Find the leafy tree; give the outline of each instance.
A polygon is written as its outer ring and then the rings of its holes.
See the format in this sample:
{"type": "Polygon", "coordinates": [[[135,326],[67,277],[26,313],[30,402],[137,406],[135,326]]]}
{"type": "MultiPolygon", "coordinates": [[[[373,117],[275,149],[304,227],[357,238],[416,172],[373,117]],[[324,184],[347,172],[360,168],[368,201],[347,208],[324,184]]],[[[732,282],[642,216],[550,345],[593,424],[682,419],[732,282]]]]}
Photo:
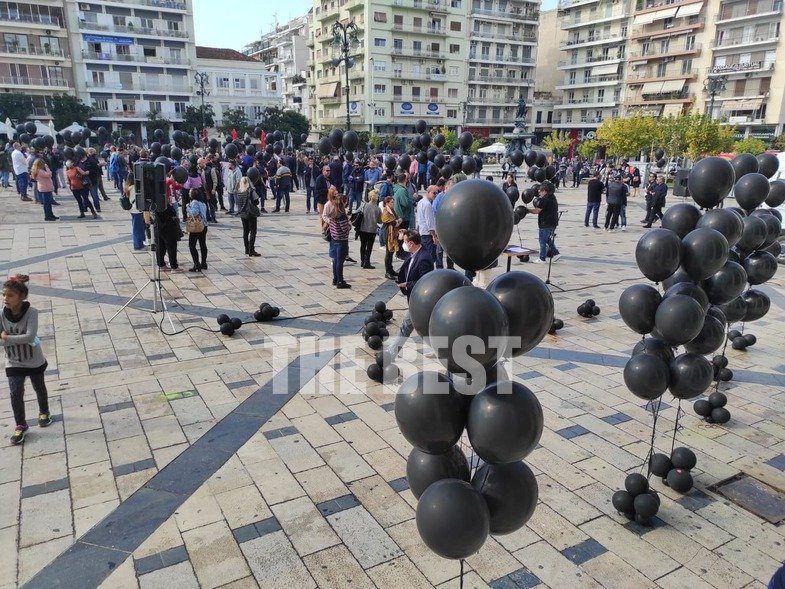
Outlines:
{"type": "Polygon", "coordinates": [[[367,131],[359,131],[358,134],[359,139],[358,146],[358,150],[364,150],[369,146],[370,133],[367,131]]]}
{"type": "Polygon", "coordinates": [[[733,149],[734,153],[750,153],[756,156],[766,151],[767,147],[765,141],[755,138],[749,137],[735,142],[733,149]]]}
{"type": "Polygon", "coordinates": [[[252,130],[244,108],[231,108],[224,111],[223,113],[220,130],[225,136],[230,136],[233,129],[237,131],[238,137],[242,138],[246,133],[250,134],[252,130]]]}
{"type": "Polygon", "coordinates": [[[490,139],[479,135],[474,135],[474,139],[470,147],[469,152],[473,155],[477,153],[479,149],[490,145],[490,139]]]}
{"type": "Polygon", "coordinates": [[[392,134],[384,137],[384,141],[387,143],[388,149],[394,151],[400,149],[401,145],[401,139],[396,135],[392,134]]]}
{"type": "Polygon", "coordinates": [[[595,139],[586,139],[581,141],[577,147],[577,151],[580,156],[587,160],[593,160],[599,147],[601,146],[599,142],[595,139]]]}
{"type": "Polygon", "coordinates": [[[66,127],[75,122],[81,125],[85,125],[88,120],[94,115],[95,109],[75,97],[64,94],[61,94],[52,96],[49,110],[52,117],[55,128],[60,129],[66,127]]]}
{"type": "Polygon", "coordinates": [[[573,140],[566,131],[553,130],[548,136],[546,136],[543,143],[546,148],[552,150],[556,154],[562,155],[567,153],[572,144],[573,140]]]}
{"type": "Polygon", "coordinates": [[[33,111],[32,102],[29,96],[21,93],[2,93],[0,96],[0,120],[5,121],[6,118],[10,118],[13,123],[17,124],[25,120],[33,111]]]}
{"type": "Polygon", "coordinates": [[[310,129],[310,123],[306,117],[297,111],[291,110],[285,110],[278,107],[269,107],[264,110],[262,117],[262,121],[258,126],[268,133],[277,130],[281,131],[286,136],[288,132],[292,134],[294,144],[297,148],[302,143],[301,136],[308,133],[310,129]]]}
{"type": "Polygon", "coordinates": [[[777,137],[773,140],[772,147],[780,151],[785,151],[785,133],[784,133],[777,137]]]}
{"type": "Polygon", "coordinates": [[[382,136],[375,134],[369,135],[368,144],[372,149],[379,149],[384,139],[382,136]]]}
{"type": "Polygon", "coordinates": [[[713,119],[705,114],[692,113],[684,116],[686,125],[686,131],[685,135],[686,143],[685,155],[692,160],[696,160],[705,155],[714,155],[723,151],[728,151],[732,149],[734,141],[735,127],[713,119]]]}
{"type": "Polygon", "coordinates": [[[180,126],[183,131],[192,134],[196,131],[201,131],[203,125],[207,128],[211,128],[215,126],[213,105],[205,102],[204,110],[201,105],[195,106],[190,105],[186,109],[183,118],[183,122],[180,126]]]}
{"type": "Polygon", "coordinates": [[[149,111],[146,116],[148,120],[144,123],[146,130],[148,141],[153,141],[155,129],[161,129],[164,133],[165,138],[167,138],[172,125],[171,121],[163,117],[161,117],[159,112],[155,111],[149,111]]]}
{"type": "Polygon", "coordinates": [[[657,136],[657,130],[658,118],[639,114],[634,114],[628,117],[605,119],[597,131],[597,139],[606,146],[608,155],[613,156],[637,157],[642,151],[649,151],[657,136]]]}

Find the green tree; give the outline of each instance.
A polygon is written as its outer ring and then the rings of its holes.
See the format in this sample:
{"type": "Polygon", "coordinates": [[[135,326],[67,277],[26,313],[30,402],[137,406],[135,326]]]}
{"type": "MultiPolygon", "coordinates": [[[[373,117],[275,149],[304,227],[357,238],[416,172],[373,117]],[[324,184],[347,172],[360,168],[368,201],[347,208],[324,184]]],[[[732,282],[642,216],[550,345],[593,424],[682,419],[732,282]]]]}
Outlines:
{"type": "Polygon", "coordinates": [[[165,139],[169,137],[169,132],[171,128],[172,124],[167,118],[161,117],[159,112],[155,111],[150,111],[146,114],[147,120],[144,124],[146,129],[146,133],[149,141],[153,141],[155,129],[161,129],[164,133],[165,139]]]}
{"type": "Polygon", "coordinates": [[[6,118],[10,118],[13,123],[17,124],[25,120],[33,111],[32,102],[29,96],[21,93],[2,93],[0,96],[0,120],[5,121],[6,118]]]}
{"type": "Polygon", "coordinates": [[[368,147],[371,134],[367,131],[359,131],[358,134],[359,139],[358,146],[358,150],[364,150],[368,147]]]}
{"type": "Polygon", "coordinates": [[[587,160],[592,160],[595,156],[598,149],[601,145],[596,139],[586,139],[581,141],[577,147],[577,151],[579,155],[583,158],[587,160]]]}
{"type": "Polygon", "coordinates": [[[474,139],[470,147],[469,152],[476,155],[479,149],[490,145],[490,139],[479,135],[474,135],[474,139]]]}
{"type": "Polygon", "coordinates": [[[377,134],[369,135],[368,144],[372,149],[379,149],[384,139],[383,137],[377,134]]]}
{"type": "Polygon", "coordinates": [[[282,132],[286,138],[287,133],[291,133],[295,147],[299,147],[302,142],[300,137],[305,133],[307,135],[310,129],[310,123],[306,117],[298,112],[293,110],[285,110],[278,107],[269,107],[264,110],[262,117],[262,121],[258,126],[268,133],[278,130],[282,132]]]}
{"type": "Polygon", "coordinates": [[[194,106],[189,106],[186,108],[180,128],[187,133],[192,134],[196,131],[201,131],[203,125],[207,128],[211,128],[215,126],[214,115],[214,110],[212,104],[206,103],[203,110],[202,105],[194,106]]]}
{"type": "Polygon", "coordinates": [[[567,131],[563,131],[553,130],[549,135],[545,137],[543,143],[546,148],[552,150],[555,154],[562,155],[567,153],[573,142],[567,131]]]}
{"type": "Polygon", "coordinates": [[[749,137],[735,142],[732,150],[736,153],[750,153],[756,156],[766,151],[767,147],[765,142],[760,139],[749,137]]]}
{"type": "Polygon", "coordinates": [[[398,150],[401,146],[401,139],[396,135],[392,134],[384,137],[384,141],[387,143],[387,148],[390,150],[398,150]]]}
{"type": "Polygon", "coordinates": [[[445,143],[441,150],[447,152],[451,152],[458,147],[458,135],[456,129],[450,129],[446,126],[442,126],[442,127],[438,129],[438,133],[442,134],[445,138],[445,143]]]}
{"type": "Polygon", "coordinates": [[[657,131],[658,118],[639,114],[634,114],[628,117],[605,119],[597,131],[597,139],[606,146],[608,155],[617,156],[636,157],[643,151],[648,152],[658,136],[657,131]]]}
{"type": "Polygon", "coordinates": [[[247,132],[249,135],[252,130],[244,108],[231,108],[223,111],[222,122],[219,130],[227,136],[230,136],[233,129],[236,130],[238,137],[242,138],[247,132]]]}
{"type": "Polygon", "coordinates": [[[734,141],[735,127],[731,125],[727,125],[704,114],[692,113],[684,116],[686,129],[685,136],[686,148],[684,152],[689,159],[696,160],[703,156],[715,154],[732,149],[734,141]]]}
{"type": "Polygon", "coordinates": [[[785,151],[785,133],[784,133],[774,139],[772,145],[773,148],[780,151],[785,151]]]}
{"type": "Polygon", "coordinates": [[[49,111],[53,119],[53,122],[56,129],[61,129],[75,122],[81,125],[85,125],[88,120],[94,115],[95,109],[75,97],[64,94],[61,94],[52,96],[49,111]]]}

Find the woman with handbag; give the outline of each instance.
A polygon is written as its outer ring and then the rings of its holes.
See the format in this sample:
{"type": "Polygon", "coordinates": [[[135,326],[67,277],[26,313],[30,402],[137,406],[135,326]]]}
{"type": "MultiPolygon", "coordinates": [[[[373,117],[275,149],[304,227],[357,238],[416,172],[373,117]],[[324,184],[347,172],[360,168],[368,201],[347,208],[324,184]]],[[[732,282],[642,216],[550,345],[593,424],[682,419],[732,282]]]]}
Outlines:
{"type": "Polygon", "coordinates": [[[380,219],[382,226],[382,237],[384,238],[385,252],[385,277],[391,280],[397,280],[397,273],[393,268],[392,263],[393,255],[399,251],[399,243],[397,237],[398,233],[398,229],[401,224],[400,217],[395,213],[392,195],[384,198],[383,208],[381,212],[380,219]]]}
{"type": "Polygon", "coordinates": [[[328,202],[323,209],[322,220],[325,239],[329,240],[329,254],[332,261],[333,284],[338,289],[348,289],[352,286],[344,280],[343,271],[345,261],[348,255],[348,238],[352,227],[346,212],[346,204],[345,197],[332,188],[328,194],[328,202]]]}
{"type": "Polygon", "coordinates": [[[380,209],[378,205],[378,191],[372,189],[368,194],[368,201],[363,206],[360,212],[361,218],[359,225],[361,267],[367,269],[376,269],[370,262],[374,244],[377,234],[380,217],[380,209]]]}
{"type": "Polygon", "coordinates": [[[242,222],[243,230],[243,240],[245,248],[245,254],[250,257],[258,257],[262,255],[255,251],[255,244],[257,232],[257,220],[261,213],[258,206],[259,200],[250,179],[246,176],[243,176],[238,185],[238,191],[236,195],[236,205],[242,222]]]}
{"type": "Polygon", "coordinates": [[[186,208],[186,225],[189,235],[189,248],[194,264],[188,272],[200,272],[207,269],[206,257],[207,255],[206,236],[207,230],[207,206],[204,201],[204,197],[200,189],[191,189],[189,196],[189,202],[186,208]],[[201,256],[201,261],[200,261],[196,245],[199,245],[201,256]]]}
{"type": "MultiPolygon", "coordinates": [[[[146,246],[145,242],[146,230],[143,212],[137,210],[135,204],[136,200],[134,171],[131,169],[125,181],[123,188],[123,193],[124,197],[129,199],[131,205],[130,209],[132,225],[133,250],[140,251],[144,250],[146,246]]],[[[86,205],[90,206],[89,196],[87,194],[86,189],[83,189],[83,199],[86,205]]]]}

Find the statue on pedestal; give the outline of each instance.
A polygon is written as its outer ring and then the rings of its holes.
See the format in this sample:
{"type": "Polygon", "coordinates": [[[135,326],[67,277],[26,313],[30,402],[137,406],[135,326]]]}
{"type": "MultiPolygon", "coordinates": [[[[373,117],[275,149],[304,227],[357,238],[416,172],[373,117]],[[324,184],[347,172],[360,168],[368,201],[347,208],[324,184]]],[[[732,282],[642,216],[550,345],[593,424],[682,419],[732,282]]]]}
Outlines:
{"type": "Polygon", "coordinates": [[[526,117],[528,109],[525,98],[521,96],[518,100],[518,105],[515,117],[515,132],[521,133],[526,131],[526,117]]]}

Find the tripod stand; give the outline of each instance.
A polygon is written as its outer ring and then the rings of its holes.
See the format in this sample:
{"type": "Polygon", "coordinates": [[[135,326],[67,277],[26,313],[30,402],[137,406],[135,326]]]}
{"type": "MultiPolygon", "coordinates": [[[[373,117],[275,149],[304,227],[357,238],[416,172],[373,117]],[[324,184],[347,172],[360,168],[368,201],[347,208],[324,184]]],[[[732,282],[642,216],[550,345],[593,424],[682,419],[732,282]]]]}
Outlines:
{"type": "MultiPolygon", "coordinates": [[[[556,227],[548,240],[546,250],[546,254],[550,253],[549,260],[547,276],[545,282],[546,285],[549,285],[557,289],[562,292],[565,291],[561,287],[552,283],[550,279],[551,275],[553,259],[552,251],[554,248],[556,233],[556,227]]],[[[559,221],[563,215],[564,211],[559,211],[558,216],[559,221]]]]}
{"type": "MultiPolygon", "coordinates": [[[[153,286],[153,308],[151,312],[155,314],[159,312],[163,312],[163,317],[169,321],[172,331],[175,331],[172,319],[165,300],[164,294],[165,290],[162,285],[161,272],[156,259],[156,248],[161,245],[156,243],[155,223],[150,225],[151,233],[151,245],[150,249],[151,271],[147,282],[136,291],[106,323],[112,322],[120,313],[131,305],[142,293],[147,288],[153,286]]],[[[175,300],[175,304],[180,305],[175,300]]]]}

